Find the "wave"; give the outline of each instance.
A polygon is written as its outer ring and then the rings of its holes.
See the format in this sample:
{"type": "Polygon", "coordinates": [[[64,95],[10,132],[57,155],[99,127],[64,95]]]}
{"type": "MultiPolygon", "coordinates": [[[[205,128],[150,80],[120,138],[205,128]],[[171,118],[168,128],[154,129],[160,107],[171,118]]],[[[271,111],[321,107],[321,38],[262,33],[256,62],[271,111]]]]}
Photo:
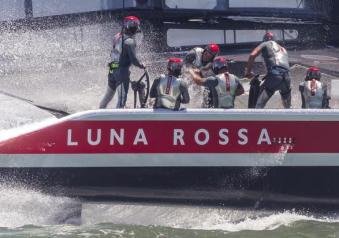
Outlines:
{"type": "Polygon", "coordinates": [[[36,190],[30,189],[17,185],[0,184],[0,227],[18,227],[26,225],[50,225],[63,223],[78,224],[80,221],[81,205],[77,200],[65,197],[58,197],[47,195],[36,190]]]}
{"type": "Polygon", "coordinates": [[[339,222],[339,218],[334,215],[330,216],[323,216],[320,214],[304,213],[292,210],[284,211],[270,211],[251,209],[239,209],[223,207],[222,208],[208,207],[182,206],[173,206],[161,204],[124,204],[120,203],[112,204],[83,204],[82,217],[82,225],[92,225],[100,223],[105,223],[148,226],[157,226],[174,228],[179,229],[208,230],[220,230],[230,232],[246,231],[250,230],[253,231],[274,230],[282,226],[288,226],[300,221],[311,221],[331,223],[339,222]]]}

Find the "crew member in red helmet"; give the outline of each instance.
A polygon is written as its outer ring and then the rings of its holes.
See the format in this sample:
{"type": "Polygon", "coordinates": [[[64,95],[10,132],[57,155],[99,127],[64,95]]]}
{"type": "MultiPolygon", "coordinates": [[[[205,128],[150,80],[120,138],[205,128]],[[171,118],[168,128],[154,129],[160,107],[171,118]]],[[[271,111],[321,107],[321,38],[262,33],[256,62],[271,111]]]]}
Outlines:
{"type": "Polygon", "coordinates": [[[179,110],[181,103],[185,104],[189,103],[190,99],[187,84],[180,78],[183,62],[183,60],[179,58],[170,58],[167,65],[168,73],[167,75],[161,75],[160,78],[154,80],[150,93],[150,97],[156,99],[155,103],[154,108],[160,108],[174,110],[179,110]]]}
{"type": "Polygon", "coordinates": [[[212,89],[213,97],[213,107],[218,108],[229,109],[234,108],[234,103],[236,96],[241,96],[244,92],[244,88],[240,82],[238,77],[228,72],[228,63],[226,58],[222,57],[216,57],[213,62],[212,69],[215,75],[206,78],[202,78],[199,74],[195,73],[194,70],[190,70],[194,81],[198,84],[212,89]]]}
{"type": "MultiPolygon", "coordinates": [[[[206,77],[214,75],[212,68],[212,63],[215,57],[217,57],[220,52],[220,48],[218,44],[211,43],[204,48],[198,47],[193,48],[185,57],[184,61],[183,74],[184,79],[190,79],[191,76],[189,72],[192,69],[202,77],[206,77]]],[[[206,87],[202,90],[203,96],[203,102],[202,107],[207,108],[212,106],[212,97],[211,90],[206,87]]]]}
{"type": "Polygon", "coordinates": [[[130,79],[130,70],[131,64],[144,70],[145,66],[137,57],[136,54],[136,42],[135,37],[136,33],[140,31],[140,19],[134,16],[128,16],[124,18],[123,28],[122,32],[118,33],[114,36],[113,44],[113,48],[111,54],[111,63],[109,63],[108,85],[106,93],[104,97],[100,103],[100,108],[106,108],[108,104],[113,98],[118,87],[120,86],[118,93],[118,101],[117,108],[124,108],[126,104],[129,87],[130,79]]]}
{"type": "Polygon", "coordinates": [[[196,47],[191,50],[186,56],[184,60],[185,67],[189,66],[190,68],[199,69],[201,72],[201,76],[206,77],[210,76],[208,71],[212,71],[212,63],[214,59],[220,52],[220,47],[216,44],[208,44],[204,49],[199,47],[196,47]]]}
{"type": "Polygon", "coordinates": [[[291,85],[289,73],[289,58],[286,49],[277,43],[274,34],[268,31],[263,38],[263,42],[252,51],[249,57],[247,65],[245,71],[245,77],[250,78],[254,78],[254,74],[252,73],[252,69],[256,58],[260,55],[263,57],[267,72],[263,83],[258,91],[258,97],[254,98],[255,102],[251,102],[251,104],[254,104],[256,108],[264,108],[269,100],[274,94],[277,90],[280,92],[284,108],[291,108],[291,85]]]}
{"type": "Polygon", "coordinates": [[[323,83],[321,81],[321,73],[319,68],[315,67],[310,67],[312,68],[309,68],[306,74],[305,81],[300,84],[299,89],[301,94],[302,100],[302,108],[309,109],[324,109],[329,108],[329,101],[330,99],[327,94],[327,86],[323,83]]]}

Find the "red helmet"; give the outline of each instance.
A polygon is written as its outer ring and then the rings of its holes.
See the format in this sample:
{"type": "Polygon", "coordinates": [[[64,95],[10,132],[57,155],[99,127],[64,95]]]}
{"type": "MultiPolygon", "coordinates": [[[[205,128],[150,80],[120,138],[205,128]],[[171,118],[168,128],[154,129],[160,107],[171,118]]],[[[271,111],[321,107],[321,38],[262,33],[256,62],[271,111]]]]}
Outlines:
{"type": "Polygon", "coordinates": [[[208,52],[214,56],[214,57],[218,55],[220,51],[220,49],[219,45],[215,44],[210,44],[206,46],[204,50],[208,52]]]}
{"type": "Polygon", "coordinates": [[[183,60],[179,58],[170,58],[168,61],[167,70],[168,68],[169,73],[176,77],[180,75],[181,74],[181,70],[183,65],[183,60]]]}
{"type": "Polygon", "coordinates": [[[228,71],[228,63],[226,58],[224,57],[216,57],[213,62],[212,69],[215,74],[218,74],[219,73],[221,69],[227,69],[228,71]]]}
{"type": "Polygon", "coordinates": [[[312,67],[308,69],[306,76],[306,81],[310,80],[315,79],[319,81],[320,81],[321,77],[321,73],[319,68],[315,67],[312,67]]]}
{"type": "Polygon", "coordinates": [[[124,19],[124,28],[131,33],[134,34],[139,30],[140,30],[140,19],[138,17],[132,16],[126,16],[124,19]]]}
{"type": "Polygon", "coordinates": [[[275,41],[275,36],[272,32],[268,32],[264,35],[263,40],[264,42],[269,41],[275,41]]]}

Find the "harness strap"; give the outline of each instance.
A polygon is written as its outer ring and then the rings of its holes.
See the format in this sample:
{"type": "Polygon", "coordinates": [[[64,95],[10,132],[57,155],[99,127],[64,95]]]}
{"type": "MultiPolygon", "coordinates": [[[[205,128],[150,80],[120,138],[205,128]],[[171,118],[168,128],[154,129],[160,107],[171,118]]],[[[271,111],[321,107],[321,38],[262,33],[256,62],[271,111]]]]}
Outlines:
{"type": "Polygon", "coordinates": [[[226,73],[223,75],[225,76],[226,84],[226,92],[230,93],[231,89],[230,80],[229,75],[230,74],[226,73]]]}

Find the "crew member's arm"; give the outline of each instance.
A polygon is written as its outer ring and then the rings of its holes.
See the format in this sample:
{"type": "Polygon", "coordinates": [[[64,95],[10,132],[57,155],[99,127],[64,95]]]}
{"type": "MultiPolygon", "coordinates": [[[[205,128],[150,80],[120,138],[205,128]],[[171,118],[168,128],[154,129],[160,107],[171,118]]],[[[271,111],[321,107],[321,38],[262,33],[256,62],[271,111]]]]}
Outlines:
{"type": "Polygon", "coordinates": [[[207,71],[212,69],[213,63],[209,63],[205,65],[206,66],[201,67],[201,71],[207,71]]]}
{"type": "Polygon", "coordinates": [[[155,79],[152,85],[150,92],[150,98],[156,98],[158,97],[158,93],[157,89],[160,82],[160,78],[156,78],[158,79],[155,79]]]}
{"type": "Polygon", "coordinates": [[[133,39],[127,39],[124,44],[125,48],[130,59],[132,64],[139,68],[143,69],[145,68],[144,64],[140,63],[140,62],[136,55],[136,47],[135,43],[133,39]]]}
{"type": "Polygon", "coordinates": [[[303,92],[304,94],[304,85],[300,84],[302,85],[299,85],[299,90],[301,94],[302,105],[302,109],[305,109],[306,108],[306,104],[304,96],[303,92]]]}
{"type": "Polygon", "coordinates": [[[190,69],[192,70],[189,70],[190,75],[191,75],[193,80],[196,84],[202,86],[206,79],[201,77],[197,70],[190,69]]]}
{"type": "Polygon", "coordinates": [[[245,91],[243,87],[243,86],[239,80],[239,79],[236,78],[237,87],[235,92],[235,96],[239,96],[245,93],[245,91]]]}
{"type": "Polygon", "coordinates": [[[181,98],[181,103],[186,104],[188,104],[190,102],[190,98],[188,90],[188,87],[186,83],[182,81],[181,82],[180,86],[181,98]]]}
{"type": "Polygon", "coordinates": [[[217,86],[218,82],[214,76],[211,76],[207,78],[203,78],[193,70],[190,70],[190,74],[191,74],[193,79],[197,85],[202,86],[204,86],[208,88],[212,88],[217,86]]]}
{"type": "Polygon", "coordinates": [[[252,78],[252,71],[254,63],[256,58],[261,54],[263,46],[264,46],[263,43],[262,43],[252,51],[249,57],[245,70],[245,77],[252,78]]]}
{"type": "Polygon", "coordinates": [[[212,69],[212,65],[213,65],[212,63],[208,63],[208,64],[200,68],[200,72],[199,73],[201,76],[205,78],[211,76],[215,75],[212,69]]]}

